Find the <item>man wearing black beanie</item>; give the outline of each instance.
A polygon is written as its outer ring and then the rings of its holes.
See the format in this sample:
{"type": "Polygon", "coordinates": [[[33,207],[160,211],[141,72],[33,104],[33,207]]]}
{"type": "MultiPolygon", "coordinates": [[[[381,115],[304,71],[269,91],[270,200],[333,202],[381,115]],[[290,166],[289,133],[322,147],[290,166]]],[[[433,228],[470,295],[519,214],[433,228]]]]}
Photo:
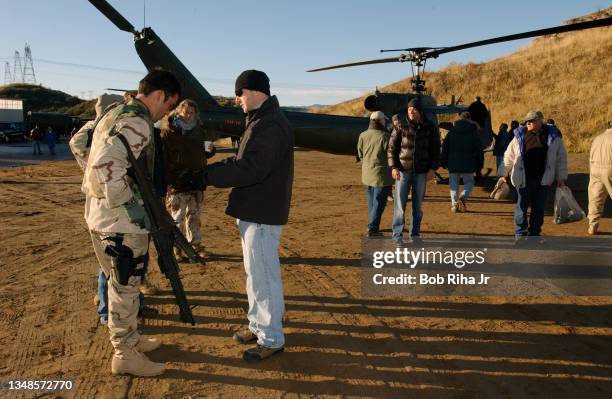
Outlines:
{"type": "Polygon", "coordinates": [[[293,154],[294,136],[288,121],[281,111],[276,96],[270,96],[269,79],[265,73],[257,70],[247,70],[240,74],[235,84],[236,102],[246,114],[246,128],[241,140],[237,156],[208,166],[195,179],[203,186],[232,187],[226,213],[236,218],[240,232],[246,275],[246,288],[249,305],[248,316],[249,326],[233,335],[234,340],[243,344],[256,341],[258,345],[243,352],[243,359],[249,362],[257,362],[284,350],[284,336],[282,328],[282,319],[284,312],[284,301],[278,250],[282,225],[287,224],[291,197],[293,177],[293,154]]]}
{"type": "Polygon", "coordinates": [[[392,227],[393,234],[392,238],[399,245],[403,244],[403,231],[405,223],[405,210],[409,193],[412,192],[412,207],[410,225],[410,239],[417,239],[420,235],[420,226],[423,214],[422,205],[425,195],[427,181],[433,179],[434,173],[439,166],[440,156],[440,136],[437,127],[425,117],[421,98],[415,97],[408,103],[406,116],[394,115],[392,119],[394,127],[389,143],[388,152],[388,164],[391,169],[392,177],[395,181],[394,215],[392,227]]]}

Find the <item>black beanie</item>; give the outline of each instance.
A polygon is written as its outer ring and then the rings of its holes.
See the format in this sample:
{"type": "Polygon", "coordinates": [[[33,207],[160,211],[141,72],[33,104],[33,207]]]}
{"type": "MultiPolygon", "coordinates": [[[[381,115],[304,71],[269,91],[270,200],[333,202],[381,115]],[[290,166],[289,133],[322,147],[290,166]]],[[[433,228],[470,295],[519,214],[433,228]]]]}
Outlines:
{"type": "Polygon", "coordinates": [[[237,97],[242,89],[246,89],[258,91],[270,96],[270,91],[269,78],[264,72],[255,70],[246,70],[240,74],[236,80],[235,85],[235,90],[237,97]]]}
{"type": "Polygon", "coordinates": [[[413,107],[422,113],[423,111],[423,107],[420,98],[416,97],[413,97],[408,103],[406,108],[413,107]]]}

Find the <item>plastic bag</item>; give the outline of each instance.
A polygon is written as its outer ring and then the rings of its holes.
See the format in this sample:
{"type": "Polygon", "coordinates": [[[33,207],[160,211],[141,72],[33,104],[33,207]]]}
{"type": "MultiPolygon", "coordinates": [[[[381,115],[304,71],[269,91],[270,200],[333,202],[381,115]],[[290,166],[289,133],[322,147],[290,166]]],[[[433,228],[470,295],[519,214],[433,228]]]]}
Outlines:
{"type": "Polygon", "coordinates": [[[512,199],[512,192],[509,185],[505,181],[504,183],[500,178],[497,182],[494,188],[490,194],[489,198],[497,200],[508,200],[512,199]]]}
{"type": "Polygon", "coordinates": [[[554,211],[554,224],[560,224],[582,220],[586,215],[576,201],[569,187],[564,186],[562,187],[557,187],[555,194],[554,211]]]}

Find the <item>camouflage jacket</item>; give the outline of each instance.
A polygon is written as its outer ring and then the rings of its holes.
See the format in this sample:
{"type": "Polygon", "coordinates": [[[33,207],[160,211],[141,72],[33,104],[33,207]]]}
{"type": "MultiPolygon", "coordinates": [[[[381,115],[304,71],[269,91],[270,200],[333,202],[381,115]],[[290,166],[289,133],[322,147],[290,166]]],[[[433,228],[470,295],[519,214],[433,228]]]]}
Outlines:
{"type": "Polygon", "coordinates": [[[74,156],[76,161],[80,168],[84,171],[86,170],[87,162],[88,157],[90,148],[87,146],[89,131],[95,124],[95,120],[92,120],[85,123],[78,132],[74,134],[69,143],[71,151],[74,156]]]}
{"type": "Polygon", "coordinates": [[[141,154],[145,154],[148,171],[152,176],[155,150],[153,136],[153,125],[149,111],[141,101],[135,99],[116,107],[103,116],[95,128],[84,178],[82,189],[89,200],[85,213],[85,218],[90,230],[105,233],[115,232],[148,234],[146,230],[129,220],[125,205],[133,197],[141,207],[143,203],[137,186],[128,173],[129,163],[126,149],[121,141],[116,137],[118,133],[122,134],[127,140],[135,157],[139,158],[141,154]]]}

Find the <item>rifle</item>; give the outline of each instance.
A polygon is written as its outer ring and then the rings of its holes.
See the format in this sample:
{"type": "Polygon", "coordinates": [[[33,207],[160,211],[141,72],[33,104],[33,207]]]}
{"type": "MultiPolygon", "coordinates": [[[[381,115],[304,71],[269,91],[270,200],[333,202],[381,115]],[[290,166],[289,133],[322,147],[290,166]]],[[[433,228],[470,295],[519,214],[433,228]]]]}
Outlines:
{"type": "Polygon", "coordinates": [[[131,175],[138,185],[144,203],[144,207],[151,223],[151,235],[158,254],[157,262],[160,270],[170,282],[180,313],[181,320],[196,325],[186,297],[179,274],[179,266],[173,252],[174,243],[187,254],[191,261],[203,263],[203,261],[198,255],[180,231],[172,218],[167,212],[162,203],[159,196],[155,194],[152,182],[148,174],[137,161],[126,138],[120,134],[116,135],[126,148],[132,171],[131,175]]]}

